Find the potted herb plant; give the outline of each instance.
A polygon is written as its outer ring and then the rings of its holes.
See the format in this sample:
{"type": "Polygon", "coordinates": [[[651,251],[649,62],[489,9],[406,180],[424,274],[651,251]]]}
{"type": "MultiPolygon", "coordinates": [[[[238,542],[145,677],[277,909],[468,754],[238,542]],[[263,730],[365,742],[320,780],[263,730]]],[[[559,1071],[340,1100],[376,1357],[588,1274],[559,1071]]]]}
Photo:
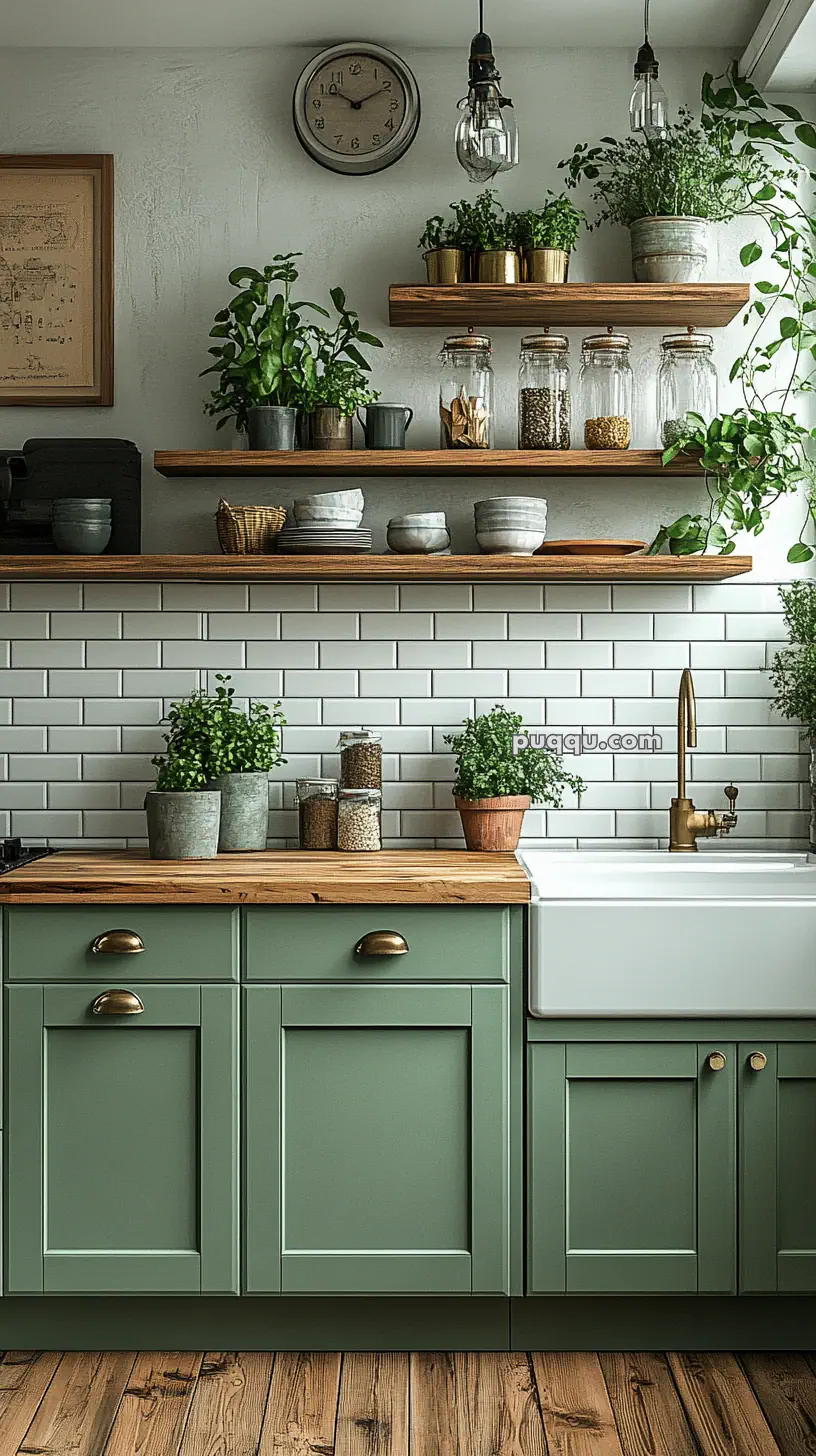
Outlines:
{"type": "Polygon", "coordinates": [[[330,297],[338,315],[338,321],[333,331],[316,324],[312,328],[312,343],[317,373],[304,402],[301,444],[322,450],[349,450],[353,444],[353,418],[355,411],[379,399],[379,392],[372,389],[367,376],[372,368],[360,346],[383,347],[380,339],[360,328],[358,312],[348,307],[343,289],[337,286],[330,290],[330,297]]]}
{"type": "Polygon", "coordinates": [[[478,195],[474,203],[464,200],[451,205],[456,221],[456,232],[461,244],[471,255],[470,271],[473,281],[484,283],[517,283],[520,279],[520,262],[512,213],[507,213],[496,197],[495,189],[488,188],[478,195]]]}
{"type": "Polygon", "coordinates": [[[816,853],[816,582],[799,580],[788,587],[780,587],[779,591],[789,635],[789,645],[777,652],[773,660],[770,675],[777,694],[773,705],[786,718],[802,726],[802,737],[808,739],[810,752],[810,849],[816,853]]]}
{"type": "Polygon", "coordinates": [[[457,285],[467,281],[468,254],[460,242],[458,226],[455,219],[446,222],[442,215],[434,215],[427,220],[418,245],[422,250],[426,266],[427,282],[432,285],[457,285]]]}
{"type": "Polygon", "coordinates": [[[570,255],[575,247],[584,215],[567,197],[550,193],[543,207],[510,214],[516,245],[521,249],[524,281],[534,283],[562,283],[567,281],[570,255]]]}
{"type": "MultiPolygon", "coordinates": [[[[285,721],[278,702],[271,709],[267,703],[252,699],[246,712],[235,707],[230,675],[216,674],[217,687],[214,694],[194,693],[189,699],[172,704],[168,716],[169,732],[164,736],[170,763],[181,758],[198,763],[206,788],[219,794],[221,809],[218,848],[221,852],[257,851],[265,848],[268,828],[268,772],[283,761],[280,749],[280,727],[285,721]]],[[[163,756],[152,761],[160,767],[166,762],[163,756]]]]}
{"type": "Polygon", "coordinates": [[[299,253],[278,255],[262,270],[239,266],[229,274],[229,283],[240,290],[217,315],[209,336],[220,341],[208,350],[215,360],[202,374],[218,373],[219,384],[205,403],[205,413],[219,417],[218,429],[234,418],[237,428],[248,433],[250,449],[294,450],[298,411],[316,382],[316,365],[311,346],[312,326],[301,318],[303,309],[310,309],[328,318],[327,310],[310,302],[291,302],[291,289],[299,274],[293,260],[299,253]],[[272,292],[274,283],[283,283],[283,292],[272,292]]]}
{"type": "Polygon", "coordinates": [[[207,776],[200,756],[194,751],[181,751],[155,757],[152,761],[157,770],[156,787],[145,795],[144,806],[146,811],[149,851],[151,858],[168,860],[213,859],[218,853],[221,804],[221,792],[207,787],[207,776]]]}
{"type": "Polygon", "coordinates": [[[594,226],[607,222],[620,224],[630,229],[634,279],[639,282],[682,283],[700,281],[706,274],[710,252],[710,224],[728,221],[744,210],[751,182],[764,181],[768,171],[755,156],[734,151],[717,130],[698,125],[689,111],[681,108],[678,121],[668,125],[664,133],[653,137],[630,137],[622,142],[605,136],[598,145],[577,144],[571,156],[558,164],[567,170],[567,185],[574,187],[583,179],[593,182],[592,198],[600,207],[594,226]]]}
{"type": "Polygon", "coordinates": [[[525,812],[533,802],[557,808],[561,806],[565,787],[580,793],[585,788],[582,780],[567,771],[559,754],[530,746],[514,749],[514,737],[522,731],[522,717],[497,704],[491,712],[465,720],[463,732],[445,737],[456,755],[456,772],[453,792],[462,822],[467,848],[471,850],[514,851],[518,844],[525,812]]]}

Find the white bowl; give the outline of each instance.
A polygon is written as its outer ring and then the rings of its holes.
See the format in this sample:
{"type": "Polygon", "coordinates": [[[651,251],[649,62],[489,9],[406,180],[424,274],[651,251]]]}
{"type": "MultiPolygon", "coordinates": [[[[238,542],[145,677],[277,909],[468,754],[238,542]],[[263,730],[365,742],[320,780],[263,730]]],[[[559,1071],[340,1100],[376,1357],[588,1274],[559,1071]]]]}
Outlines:
{"type": "Polygon", "coordinates": [[[474,510],[479,511],[484,508],[496,508],[500,507],[519,508],[542,509],[546,512],[547,504],[546,500],[538,497],[509,496],[489,498],[474,503],[474,510]]]}
{"type": "Polygon", "coordinates": [[[361,521],[364,513],[360,510],[338,507],[310,507],[295,505],[294,510],[294,518],[298,524],[335,524],[339,526],[348,525],[358,525],[361,521]]]}
{"type": "Polygon", "coordinates": [[[362,517],[355,515],[354,517],[342,518],[331,517],[305,520],[296,519],[295,523],[297,528],[304,531],[339,530],[349,531],[359,529],[362,517]]]}
{"type": "Polygon", "coordinates": [[[424,527],[396,527],[390,523],[387,532],[387,544],[392,551],[403,554],[432,554],[446,550],[450,545],[450,534],[447,529],[438,526],[424,527]]]}
{"type": "Polygon", "coordinates": [[[364,496],[362,490],[358,488],[309,495],[295,500],[294,504],[296,509],[301,506],[316,507],[340,507],[345,509],[362,511],[364,507],[364,496]]]}
{"type": "Polygon", "coordinates": [[[392,518],[388,523],[389,527],[402,527],[433,526],[446,528],[447,524],[445,512],[423,512],[419,513],[412,513],[392,518]]]}
{"type": "Polygon", "coordinates": [[[477,530],[477,541],[482,552],[486,554],[492,553],[523,556],[530,556],[543,544],[546,532],[537,530],[527,530],[516,528],[477,530]]]}

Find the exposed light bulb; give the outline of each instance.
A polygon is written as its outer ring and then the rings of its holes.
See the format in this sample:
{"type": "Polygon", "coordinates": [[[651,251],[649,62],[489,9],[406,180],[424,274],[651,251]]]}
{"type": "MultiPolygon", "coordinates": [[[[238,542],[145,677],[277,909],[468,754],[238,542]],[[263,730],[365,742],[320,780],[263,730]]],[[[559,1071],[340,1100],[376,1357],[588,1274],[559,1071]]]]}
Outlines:
{"type": "Polygon", "coordinates": [[[649,0],[644,1],[644,41],[638,53],[634,68],[634,85],[629,102],[630,130],[645,135],[649,140],[661,136],[665,133],[668,123],[668,100],[664,89],[659,80],[659,65],[648,38],[649,16],[649,0]]]}
{"type": "Polygon", "coordinates": [[[467,95],[459,104],[460,114],[455,131],[456,157],[471,181],[479,183],[487,182],[499,172],[507,170],[518,164],[518,131],[511,100],[503,95],[500,88],[501,77],[496,68],[490,38],[483,30],[483,0],[480,0],[479,11],[480,30],[471,43],[469,63],[469,82],[467,95]]]}

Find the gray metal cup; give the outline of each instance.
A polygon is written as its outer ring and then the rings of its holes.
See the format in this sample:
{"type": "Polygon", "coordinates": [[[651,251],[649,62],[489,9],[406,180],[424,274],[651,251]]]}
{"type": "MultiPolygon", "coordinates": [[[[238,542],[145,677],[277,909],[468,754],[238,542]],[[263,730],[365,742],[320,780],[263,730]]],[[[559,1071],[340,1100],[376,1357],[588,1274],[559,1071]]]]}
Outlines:
{"type": "Polygon", "coordinates": [[[363,429],[367,449],[393,450],[405,448],[407,430],[413,418],[413,410],[401,404],[376,402],[366,406],[366,417],[364,421],[358,409],[357,417],[363,429]]]}

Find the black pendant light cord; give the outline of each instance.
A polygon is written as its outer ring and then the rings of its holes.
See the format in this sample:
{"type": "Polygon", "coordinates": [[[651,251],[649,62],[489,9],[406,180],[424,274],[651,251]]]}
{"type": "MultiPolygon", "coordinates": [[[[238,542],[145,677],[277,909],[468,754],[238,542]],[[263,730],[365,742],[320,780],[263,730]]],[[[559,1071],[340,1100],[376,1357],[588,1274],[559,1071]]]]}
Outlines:
{"type": "Polygon", "coordinates": [[[484,0],[479,0],[479,29],[480,33],[484,33],[484,0]]]}
{"type": "MultiPolygon", "coordinates": [[[[649,26],[649,18],[650,0],[644,0],[644,39],[648,42],[649,26]]],[[[480,4],[483,2],[480,0],[480,4]]]]}

